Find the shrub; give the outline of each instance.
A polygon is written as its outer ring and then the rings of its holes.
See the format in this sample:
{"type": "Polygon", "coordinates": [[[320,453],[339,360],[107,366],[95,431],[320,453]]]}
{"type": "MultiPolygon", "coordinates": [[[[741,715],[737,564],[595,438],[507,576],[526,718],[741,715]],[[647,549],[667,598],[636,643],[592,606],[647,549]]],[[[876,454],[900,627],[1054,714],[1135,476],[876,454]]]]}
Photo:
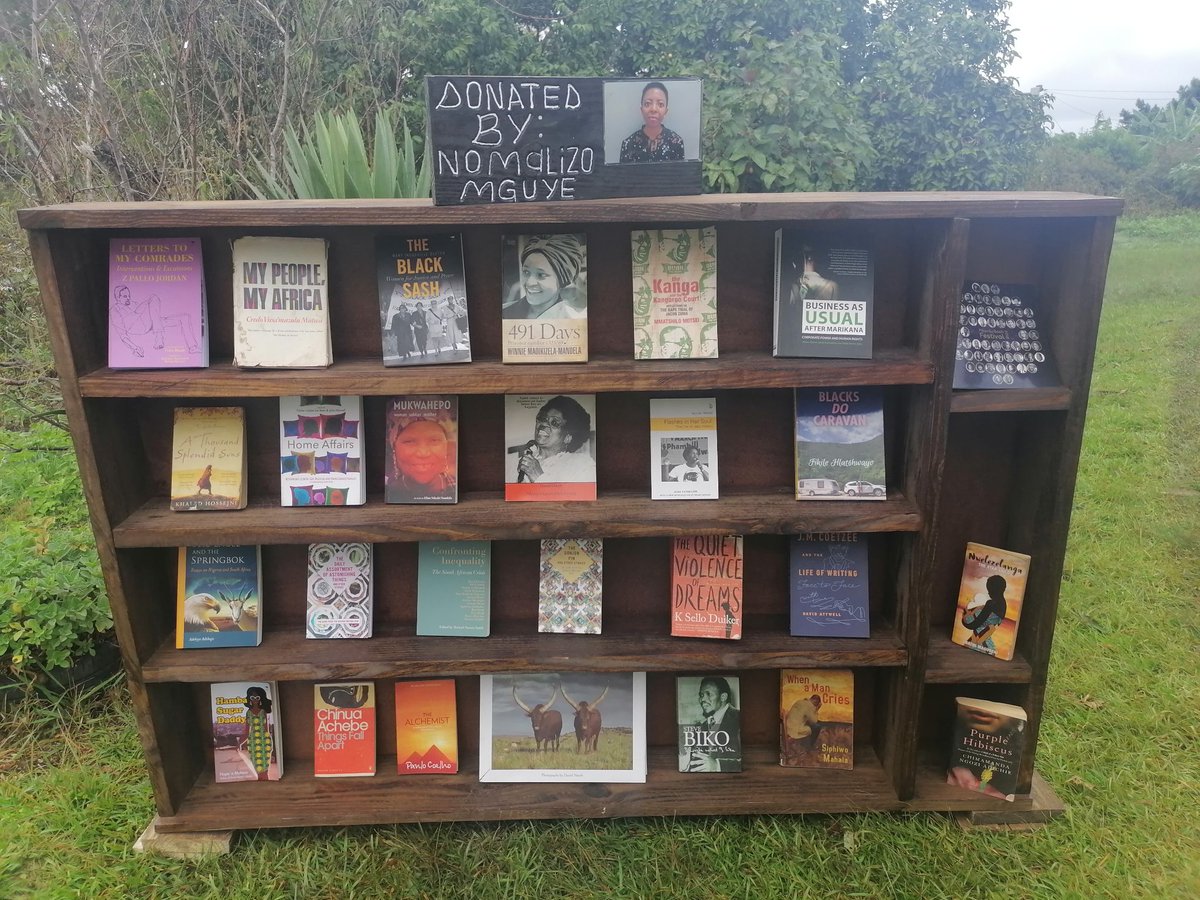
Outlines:
{"type": "Polygon", "coordinates": [[[19,676],[64,666],[94,652],[97,637],[112,628],[112,621],[82,493],[76,462],[67,437],[61,430],[38,423],[28,432],[3,432],[0,464],[0,664],[19,676]]]}

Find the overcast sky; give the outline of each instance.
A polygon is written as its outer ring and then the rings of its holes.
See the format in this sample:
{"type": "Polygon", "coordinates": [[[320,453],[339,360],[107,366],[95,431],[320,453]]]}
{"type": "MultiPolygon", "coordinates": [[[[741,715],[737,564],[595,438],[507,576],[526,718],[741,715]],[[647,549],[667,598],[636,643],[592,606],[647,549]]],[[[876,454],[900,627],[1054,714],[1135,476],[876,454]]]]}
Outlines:
{"type": "Polygon", "coordinates": [[[1132,108],[1137,97],[1161,104],[1175,96],[1176,89],[1200,74],[1200,4],[1193,0],[1140,0],[1124,4],[1101,0],[1013,0],[1008,16],[1016,35],[1016,49],[1020,56],[1008,70],[1025,91],[1039,84],[1057,96],[1053,111],[1055,131],[1080,131],[1091,127],[1100,111],[1115,121],[1122,108],[1132,108]]]}

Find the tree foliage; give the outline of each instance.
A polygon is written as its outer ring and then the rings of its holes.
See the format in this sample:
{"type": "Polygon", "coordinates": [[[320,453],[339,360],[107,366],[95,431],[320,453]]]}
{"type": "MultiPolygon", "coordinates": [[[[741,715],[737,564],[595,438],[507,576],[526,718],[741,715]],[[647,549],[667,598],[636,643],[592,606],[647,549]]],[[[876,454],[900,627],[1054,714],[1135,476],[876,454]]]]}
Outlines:
{"type": "Polygon", "coordinates": [[[327,109],[351,109],[363,127],[373,122],[377,109],[389,109],[416,126],[424,120],[423,77],[427,74],[562,74],[641,77],[693,75],[705,80],[704,177],[711,190],[1013,187],[1042,134],[1046,95],[1021,93],[1002,73],[1013,52],[1005,0],[667,0],[588,0],[270,0],[59,0],[0,8],[0,113],[7,127],[0,141],[0,167],[37,200],[239,196],[257,162],[279,179],[288,126],[299,127],[327,109]]]}
{"type": "Polygon", "coordinates": [[[1180,87],[1176,98],[1161,106],[1139,99],[1132,110],[1122,110],[1118,124],[1100,116],[1093,127],[1081,134],[1058,134],[1051,139],[1034,170],[1031,182],[1034,187],[1073,190],[1123,196],[1132,212],[1167,211],[1181,207],[1200,207],[1200,78],[1192,78],[1189,84],[1180,87]]]}

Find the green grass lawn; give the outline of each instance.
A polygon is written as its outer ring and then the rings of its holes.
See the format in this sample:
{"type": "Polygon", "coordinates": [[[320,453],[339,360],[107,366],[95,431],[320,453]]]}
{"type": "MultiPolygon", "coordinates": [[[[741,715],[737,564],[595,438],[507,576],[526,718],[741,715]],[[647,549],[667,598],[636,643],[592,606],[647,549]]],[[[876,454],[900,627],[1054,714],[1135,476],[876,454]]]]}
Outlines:
{"type": "Polygon", "coordinates": [[[635,820],[294,830],[239,833],[232,856],[188,862],[134,855],[130,845],[153,815],[150,790],[123,688],[54,705],[32,700],[4,714],[0,732],[0,897],[355,897],[552,897],[625,896],[748,897],[1193,897],[1200,894],[1200,698],[1196,683],[1200,642],[1200,408],[1195,367],[1200,355],[1200,216],[1121,224],[1110,271],[1037,768],[1071,808],[1045,829],[1026,833],[963,832],[944,815],[855,815],[705,820],[635,820]]]}

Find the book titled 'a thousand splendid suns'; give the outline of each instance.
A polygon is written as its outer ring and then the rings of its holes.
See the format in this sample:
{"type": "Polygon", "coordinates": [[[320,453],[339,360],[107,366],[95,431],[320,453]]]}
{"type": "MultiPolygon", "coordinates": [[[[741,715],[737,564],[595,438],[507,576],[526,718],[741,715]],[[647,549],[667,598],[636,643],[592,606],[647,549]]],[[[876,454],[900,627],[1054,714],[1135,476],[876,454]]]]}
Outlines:
{"type": "Polygon", "coordinates": [[[247,504],[247,459],[244,409],[240,407],[178,407],[174,411],[171,470],[170,507],[173,511],[222,510],[244,509],[247,504]]]}

